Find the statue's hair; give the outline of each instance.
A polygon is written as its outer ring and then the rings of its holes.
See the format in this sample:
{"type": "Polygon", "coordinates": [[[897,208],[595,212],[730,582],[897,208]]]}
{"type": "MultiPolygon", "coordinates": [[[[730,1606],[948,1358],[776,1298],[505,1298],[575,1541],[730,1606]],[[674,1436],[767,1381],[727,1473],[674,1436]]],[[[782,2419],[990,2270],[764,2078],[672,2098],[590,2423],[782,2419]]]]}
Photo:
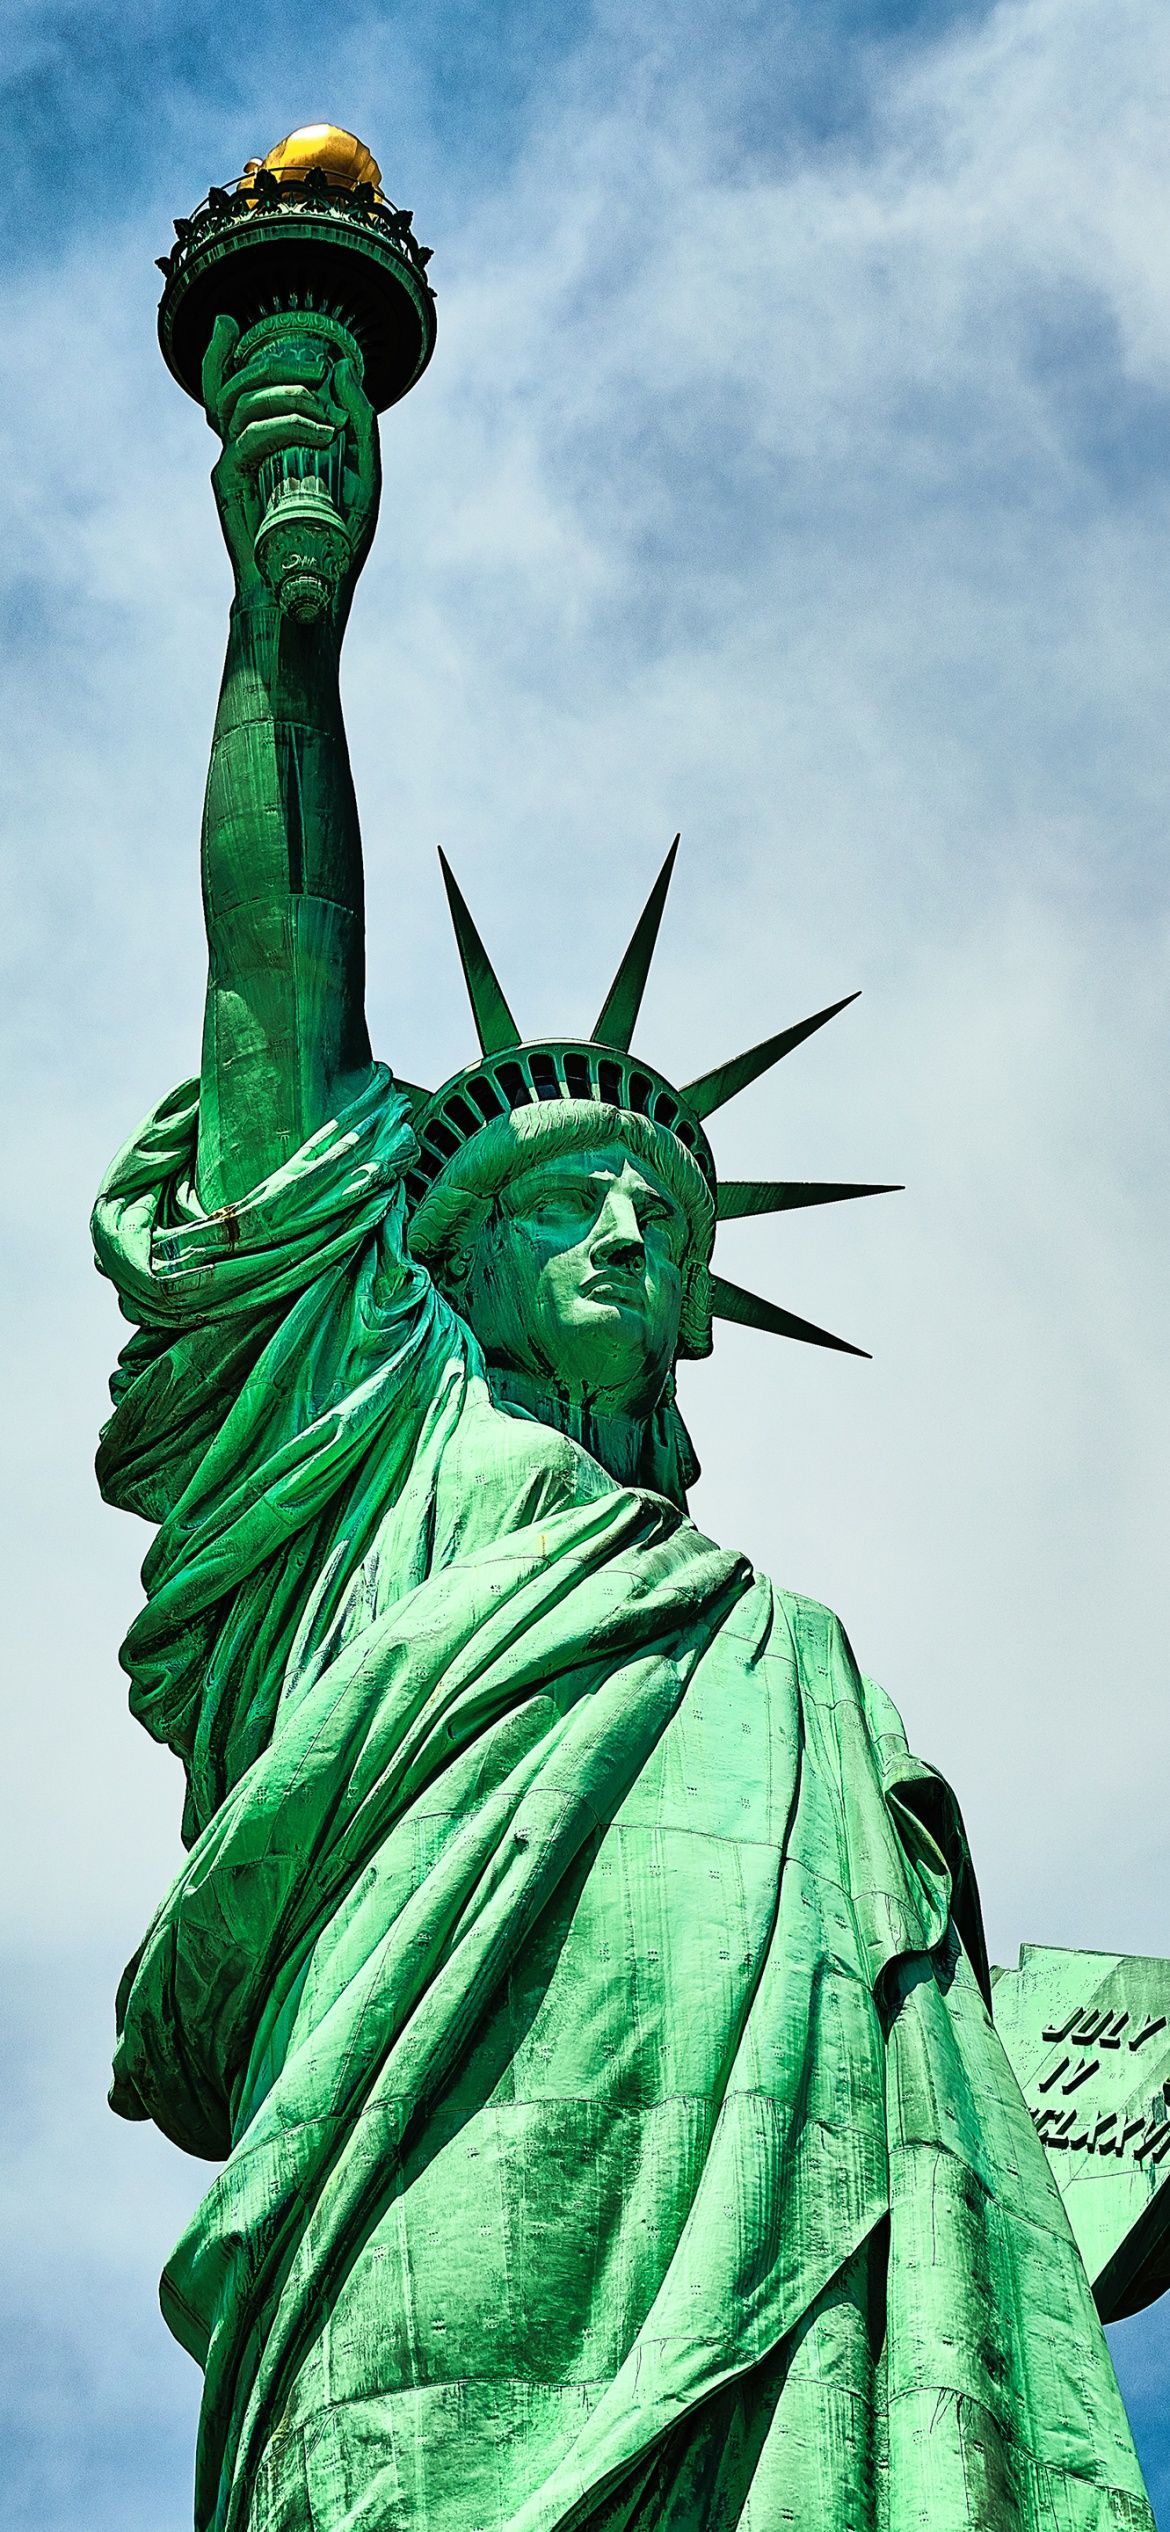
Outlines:
{"type": "Polygon", "coordinates": [[[410,1241],[415,1256],[429,1267],[438,1283],[456,1291],[465,1279],[478,1239],[509,1182],[556,1154],[616,1141],[653,1169],[683,1212],[690,1233],[683,1261],[683,1289],[678,1355],[696,1358],[711,1353],[711,1292],[709,1266],[715,1235],[715,1206],[702,1171],[675,1137],[643,1114],[590,1101],[562,1100],[516,1108],[484,1125],[446,1164],[411,1216],[410,1241]]]}

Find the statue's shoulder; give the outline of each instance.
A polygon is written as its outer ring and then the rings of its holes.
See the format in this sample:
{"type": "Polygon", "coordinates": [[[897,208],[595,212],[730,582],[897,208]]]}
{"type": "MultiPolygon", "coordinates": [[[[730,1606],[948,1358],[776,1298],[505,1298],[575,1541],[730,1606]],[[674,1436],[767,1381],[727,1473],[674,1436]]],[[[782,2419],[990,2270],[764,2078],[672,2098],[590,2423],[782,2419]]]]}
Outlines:
{"type": "Polygon", "coordinates": [[[906,1733],[898,1710],[887,1691],[860,1667],[842,1619],[830,1607],[806,1595],[772,1585],[774,1602],[790,1632],[802,1680],[822,1694],[857,1705],[862,1711],[870,1737],[890,1755],[906,1751],[906,1733]]]}
{"type": "Polygon", "coordinates": [[[831,1608],[810,1596],[773,1584],[771,1588],[776,1609],[791,1634],[801,1667],[828,1674],[843,1664],[858,1676],[857,1667],[843,1622],[831,1608]]]}

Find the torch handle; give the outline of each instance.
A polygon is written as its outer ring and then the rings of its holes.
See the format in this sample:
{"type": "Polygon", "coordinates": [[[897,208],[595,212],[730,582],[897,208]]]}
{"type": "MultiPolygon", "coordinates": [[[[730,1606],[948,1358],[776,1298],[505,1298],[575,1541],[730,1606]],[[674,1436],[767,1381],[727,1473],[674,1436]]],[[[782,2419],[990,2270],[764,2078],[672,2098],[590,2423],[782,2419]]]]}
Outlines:
{"type": "MultiPolygon", "coordinates": [[[[258,487],[264,510],[255,540],[255,560],[283,612],[302,622],[312,622],[333,611],[341,581],[352,558],[352,545],[344,515],[343,494],[344,447],[341,434],[324,450],[294,447],[265,460],[258,471],[258,487]]],[[[276,327],[280,337],[321,353],[329,365],[342,355],[352,360],[361,376],[360,352],[337,322],[326,326],[308,311],[293,311],[249,329],[237,347],[236,362],[243,366],[262,337],[270,340],[276,327]]]]}
{"type": "Polygon", "coordinates": [[[342,451],[339,439],[325,449],[291,448],[263,461],[257,472],[257,485],[265,513],[284,494],[288,486],[313,478],[325,491],[340,516],[341,504],[342,451]]]}

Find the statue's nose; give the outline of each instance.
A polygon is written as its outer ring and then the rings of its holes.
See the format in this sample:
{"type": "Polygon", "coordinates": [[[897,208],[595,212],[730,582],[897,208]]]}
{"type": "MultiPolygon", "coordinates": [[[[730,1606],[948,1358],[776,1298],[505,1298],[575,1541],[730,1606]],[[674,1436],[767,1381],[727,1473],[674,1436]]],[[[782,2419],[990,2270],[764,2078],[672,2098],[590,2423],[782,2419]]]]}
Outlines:
{"type": "Polygon", "coordinates": [[[591,1246],[594,1258],[609,1265],[640,1267],[644,1253],[644,1240],[634,1207],[624,1196],[611,1195],[599,1219],[591,1246]]]}

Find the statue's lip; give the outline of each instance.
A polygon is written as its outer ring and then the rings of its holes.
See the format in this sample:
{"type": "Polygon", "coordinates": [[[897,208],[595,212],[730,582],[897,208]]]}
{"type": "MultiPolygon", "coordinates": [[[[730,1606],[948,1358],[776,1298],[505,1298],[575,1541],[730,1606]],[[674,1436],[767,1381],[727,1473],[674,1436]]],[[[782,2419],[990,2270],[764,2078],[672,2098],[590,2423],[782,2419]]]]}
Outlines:
{"type": "Polygon", "coordinates": [[[583,1279],[581,1289],[583,1296],[593,1299],[609,1299],[624,1302],[643,1299],[642,1276],[616,1269],[604,1269],[583,1279]]]}

